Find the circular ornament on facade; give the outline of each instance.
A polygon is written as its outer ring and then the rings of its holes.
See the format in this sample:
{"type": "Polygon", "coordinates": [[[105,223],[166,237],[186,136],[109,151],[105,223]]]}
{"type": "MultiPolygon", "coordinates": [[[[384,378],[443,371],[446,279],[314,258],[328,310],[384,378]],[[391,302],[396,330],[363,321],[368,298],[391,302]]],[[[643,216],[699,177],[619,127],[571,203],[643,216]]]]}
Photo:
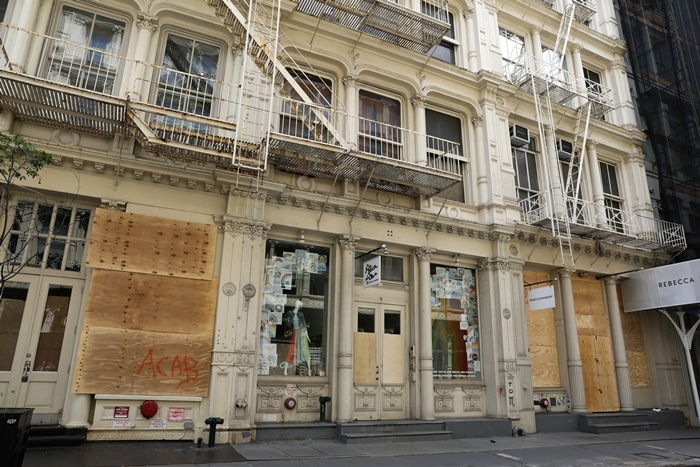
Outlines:
{"type": "Polygon", "coordinates": [[[256,292],[256,288],[251,284],[247,284],[242,288],[242,292],[245,298],[249,299],[255,296],[256,292]]]}
{"type": "Polygon", "coordinates": [[[79,144],[80,140],[80,136],[77,132],[62,130],[56,130],[53,136],[54,142],[62,146],[75,147],[79,144]]]}
{"type": "Polygon", "coordinates": [[[506,308],[504,308],[503,311],[503,317],[506,319],[510,319],[512,314],[510,309],[506,308]]]}
{"type": "Polygon", "coordinates": [[[448,206],[446,209],[446,214],[448,218],[453,219],[459,219],[460,217],[460,209],[455,206],[448,206]]]}
{"type": "Polygon", "coordinates": [[[315,190],[316,185],[315,180],[312,179],[306,176],[301,176],[297,178],[297,187],[300,189],[307,191],[311,191],[315,190]]]}
{"type": "Polygon", "coordinates": [[[230,282],[226,282],[222,287],[222,291],[225,295],[230,297],[236,293],[237,290],[236,285],[230,282]]]}
{"type": "Polygon", "coordinates": [[[392,197],[389,193],[383,192],[379,192],[377,195],[377,202],[383,205],[389,205],[392,201],[392,197]]]}

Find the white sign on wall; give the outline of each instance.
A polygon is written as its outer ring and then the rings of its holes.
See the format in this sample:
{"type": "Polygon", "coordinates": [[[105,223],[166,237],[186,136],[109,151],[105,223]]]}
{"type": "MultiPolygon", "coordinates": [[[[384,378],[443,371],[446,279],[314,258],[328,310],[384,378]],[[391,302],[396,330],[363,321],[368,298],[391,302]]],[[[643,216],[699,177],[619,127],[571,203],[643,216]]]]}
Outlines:
{"type": "Polygon", "coordinates": [[[554,286],[547,286],[529,290],[528,303],[530,311],[534,311],[553,308],[555,307],[554,286]]]}
{"type": "Polygon", "coordinates": [[[379,285],[381,284],[381,256],[376,256],[372,258],[363,262],[363,284],[364,288],[379,285]]]}
{"type": "Polygon", "coordinates": [[[700,303],[700,258],[691,261],[634,272],[629,274],[629,280],[621,281],[621,288],[624,308],[624,312],[663,308],[700,303]]]}

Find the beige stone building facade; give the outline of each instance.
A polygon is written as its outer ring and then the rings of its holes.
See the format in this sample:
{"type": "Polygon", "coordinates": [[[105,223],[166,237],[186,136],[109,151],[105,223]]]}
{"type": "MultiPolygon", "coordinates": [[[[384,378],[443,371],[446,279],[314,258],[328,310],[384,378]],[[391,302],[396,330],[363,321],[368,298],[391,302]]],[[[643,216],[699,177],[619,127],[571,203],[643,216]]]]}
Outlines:
{"type": "Polygon", "coordinates": [[[688,410],[678,350],[665,344],[674,329],[655,315],[623,315],[616,274],[664,264],[685,245],[682,227],[654,220],[640,150],[645,135],[637,128],[624,65],[624,52],[610,0],[528,0],[398,1],[269,2],[120,0],[107,1],[9,0],[2,29],[3,65],[0,75],[0,130],[22,136],[54,157],[39,178],[14,186],[10,194],[19,214],[6,220],[18,239],[29,238],[28,265],[6,288],[0,316],[8,352],[0,361],[0,404],[34,407],[35,423],[88,426],[90,439],[198,439],[208,417],[222,417],[218,441],[250,442],[260,424],[317,422],[323,403],[328,421],[497,418],[535,433],[542,398],[554,412],[611,412],[660,407],[688,410]],[[534,311],[530,294],[550,285],[552,303],[534,311]]]}

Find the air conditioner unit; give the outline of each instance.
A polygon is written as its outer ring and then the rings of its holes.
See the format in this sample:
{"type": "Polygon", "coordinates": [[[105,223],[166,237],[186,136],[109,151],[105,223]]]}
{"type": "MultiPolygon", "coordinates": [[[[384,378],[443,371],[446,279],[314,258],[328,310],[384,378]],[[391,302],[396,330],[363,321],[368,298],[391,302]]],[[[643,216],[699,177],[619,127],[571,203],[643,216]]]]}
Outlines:
{"type": "Polygon", "coordinates": [[[529,144],[530,140],[529,129],[525,127],[518,125],[514,124],[510,126],[510,141],[513,146],[520,147],[529,144]]]}
{"type": "Polygon", "coordinates": [[[559,138],[556,142],[558,157],[563,160],[568,160],[572,157],[573,153],[573,144],[570,142],[559,138]]]}

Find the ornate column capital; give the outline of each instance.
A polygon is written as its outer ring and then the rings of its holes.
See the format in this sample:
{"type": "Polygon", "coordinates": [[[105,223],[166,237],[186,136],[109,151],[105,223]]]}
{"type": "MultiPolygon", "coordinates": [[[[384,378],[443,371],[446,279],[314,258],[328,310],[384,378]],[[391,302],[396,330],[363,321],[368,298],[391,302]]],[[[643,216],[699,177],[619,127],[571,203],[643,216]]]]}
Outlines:
{"type": "Polygon", "coordinates": [[[411,102],[414,107],[420,108],[424,108],[426,104],[426,97],[422,95],[417,95],[411,98],[411,102]]]}
{"type": "Polygon", "coordinates": [[[561,278],[565,278],[570,279],[572,275],[576,272],[576,270],[571,268],[561,268],[556,271],[561,278]]]}
{"type": "Polygon", "coordinates": [[[343,251],[354,251],[357,243],[361,238],[349,234],[345,234],[337,239],[340,246],[343,251]]]}
{"type": "Polygon", "coordinates": [[[359,77],[355,75],[347,74],[342,78],[343,84],[347,87],[355,87],[357,86],[359,81],[359,77]]]}
{"type": "Polygon", "coordinates": [[[136,23],[139,29],[146,29],[153,33],[157,30],[158,24],[158,18],[154,16],[151,16],[144,12],[138,12],[136,23]]]}
{"type": "Polygon", "coordinates": [[[432,254],[437,250],[434,248],[426,247],[422,247],[415,250],[414,251],[415,254],[418,258],[420,262],[429,262],[432,256],[432,254]]]}
{"type": "Polygon", "coordinates": [[[472,124],[476,127],[481,127],[483,126],[484,118],[482,114],[478,114],[471,118],[471,120],[472,124]]]}
{"type": "Polygon", "coordinates": [[[113,211],[126,212],[126,208],[127,202],[125,201],[109,199],[102,199],[99,207],[109,210],[113,211]]]}

